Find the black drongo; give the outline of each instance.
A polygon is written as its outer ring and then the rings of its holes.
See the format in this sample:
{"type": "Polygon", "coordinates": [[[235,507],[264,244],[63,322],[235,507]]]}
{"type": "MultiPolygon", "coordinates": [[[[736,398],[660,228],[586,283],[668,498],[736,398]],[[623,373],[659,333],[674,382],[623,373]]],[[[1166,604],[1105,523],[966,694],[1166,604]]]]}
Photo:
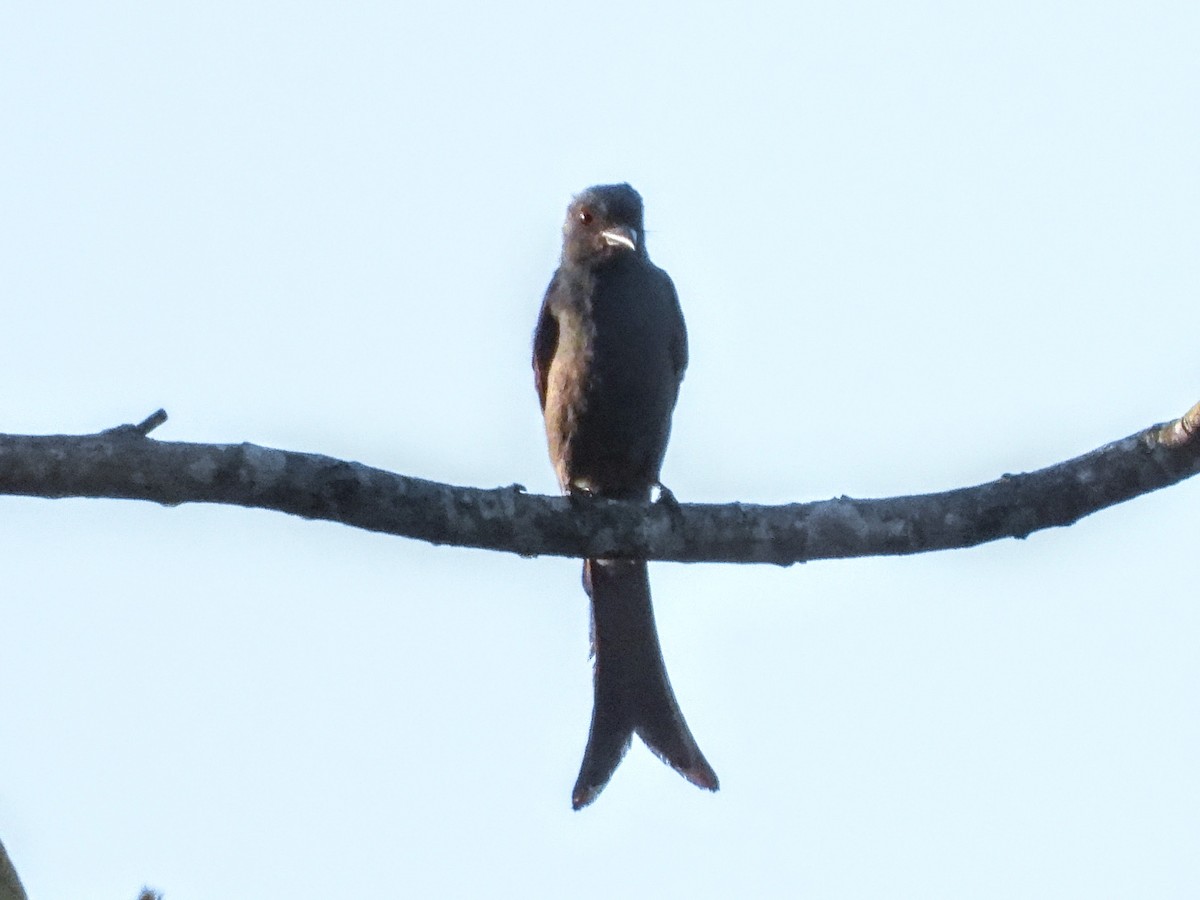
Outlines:
{"type": "MultiPolygon", "coordinates": [[[[579,194],[568,208],[560,265],[547,288],[534,337],[533,360],[536,387],[543,411],[549,451],[561,489],[570,494],[647,501],[658,482],[678,392],[687,362],[687,333],[675,289],[668,275],[651,262],[646,251],[641,196],[627,184],[595,186],[579,194]]],[[[588,743],[571,801],[577,810],[593,801],[611,777],[636,732],[657,755],[695,785],[716,791],[719,781],[689,731],[669,683],[655,627],[646,561],[587,559],[584,566],[583,583],[591,599],[594,664],[594,706],[588,743]]]]}

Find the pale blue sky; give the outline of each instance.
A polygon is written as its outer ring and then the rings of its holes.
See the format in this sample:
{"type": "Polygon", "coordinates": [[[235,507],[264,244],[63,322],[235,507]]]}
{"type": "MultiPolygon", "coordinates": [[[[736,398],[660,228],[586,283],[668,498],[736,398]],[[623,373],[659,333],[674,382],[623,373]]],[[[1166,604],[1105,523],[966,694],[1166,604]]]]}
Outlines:
{"type": "MultiPolygon", "coordinates": [[[[627,179],[645,195],[650,253],[677,281],[693,349],[663,477],[682,500],[774,502],[943,490],[1050,464],[1180,413],[1199,399],[1200,261],[1200,7],[1193,2],[665,4],[209,3],[9,3],[0,8],[0,385],[0,432],[90,432],[168,409],[160,439],[255,443],[340,456],[435,480],[553,490],[528,363],[529,337],[571,194],[592,183],[627,179]]],[[[1185,483],[1052,533],[960,552],[791,567],[655,564],[651,573],[667,663],[688,720],[724,785],[716,796],[694,790],[637,744],[596,805],[575,815],[568,802],[591,711],[586,609],[575,562],[441,548],[243,509],[0,498],[0,774],[0,832],[35,900],[130,898],[145,880],[174,900],[346,896],[491,896],[1188,897],[1200,878],[1200,610],[1193,590],[1200,483],[1185,483]]]]}

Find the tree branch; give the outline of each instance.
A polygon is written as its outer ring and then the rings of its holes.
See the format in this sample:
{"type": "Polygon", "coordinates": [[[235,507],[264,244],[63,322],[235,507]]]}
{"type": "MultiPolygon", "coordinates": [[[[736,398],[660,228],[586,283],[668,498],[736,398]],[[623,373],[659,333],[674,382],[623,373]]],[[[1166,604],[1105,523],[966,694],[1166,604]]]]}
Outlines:
{"type": "Polygon", "coordinates": [[[792,564],[809,560],[913,553],[972,546],[1006,537],[1022,538],[1043,528],[1068,525],[1093,512],[1175,483],[1200,472],[1200,407],[1199,403],[1178,420],[1158,425],[1065,462],[1031,473],[1005,476],[986,484],[933,494],[870,500],[848,498],[785,505],[637,503],[528,495],[520,485],[485,490],[436,483],[320,455],[277,450],[249,444],[223,445],[155,441],[145,435],[167,418],[161,409],[143,422],[85,436],[0,436],[0,493],[51,498],[82,497],[140,499],[171,505],[198,501],[261,508],[442,544],[512,552],[525,556],[634,557],[658,560],[792,564]]]}
{"type": "Polygon", "coordinates": [[[0,900],[27,900],[27,896],[5,849],[2,842],[0,842],[0,900]]]}

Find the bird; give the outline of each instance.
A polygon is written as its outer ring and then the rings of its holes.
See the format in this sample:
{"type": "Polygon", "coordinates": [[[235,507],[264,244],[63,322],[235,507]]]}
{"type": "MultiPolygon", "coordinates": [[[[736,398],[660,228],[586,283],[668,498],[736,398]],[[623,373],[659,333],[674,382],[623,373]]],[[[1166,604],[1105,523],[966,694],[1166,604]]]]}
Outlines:
{"type": "MultiPolygon", "coordinates": [[[[652,263],[646,250],[643,199],[628,183],[591,186],[574,197],[567,210],[560,263],[545,292],[533,338],[534,381],[543,414],[549,454],[561,490],[573,498],[592,497],[649,502],[656,487],[672,501],[659,479],[677,397],[688,362],[687,330],[675,287],[668,274],[652,263]]],[[[719,781],[688,728],[669,681],[654,620],[646,560],[585,559],[582,580],[592,608],[593,710],[583,761],[571,796],[576,811],[590,804],[605,787],[637,734],[653,753],[697,787],[718,791],[719,781]]]]}

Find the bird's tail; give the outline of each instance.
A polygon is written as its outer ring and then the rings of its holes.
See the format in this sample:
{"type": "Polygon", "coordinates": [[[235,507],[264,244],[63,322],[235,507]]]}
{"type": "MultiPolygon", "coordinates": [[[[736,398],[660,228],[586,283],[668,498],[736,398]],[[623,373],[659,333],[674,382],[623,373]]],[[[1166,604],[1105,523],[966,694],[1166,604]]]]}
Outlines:
{"type": "Polygon", "coordinates": [[[571,801],[576,811],[593,801],[607,783],[628,748],[635,732],[657,756],[696,786],[717,791],[719,778],[705,759],[687,725],[670,686],[654,622],[646,562],[636,561],[587,559],[584,568],[584,585],[591,599],[594,664],[594,706],[588,742],[571,801]]]}

